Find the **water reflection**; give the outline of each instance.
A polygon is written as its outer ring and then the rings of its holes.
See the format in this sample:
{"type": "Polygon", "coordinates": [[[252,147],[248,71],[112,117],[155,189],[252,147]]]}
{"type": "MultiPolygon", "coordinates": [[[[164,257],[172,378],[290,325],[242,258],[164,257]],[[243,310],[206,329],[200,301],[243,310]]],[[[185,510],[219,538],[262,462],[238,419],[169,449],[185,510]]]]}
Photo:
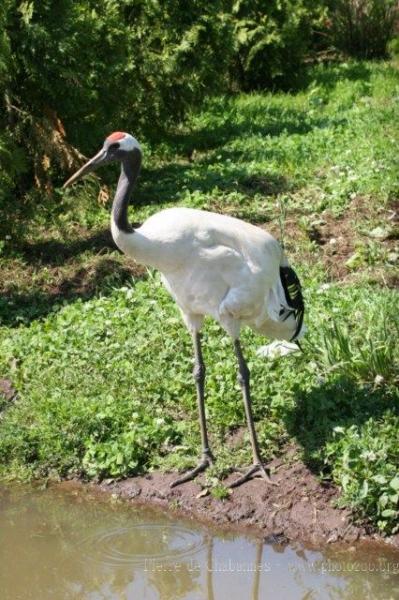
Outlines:
{"type": "Polygon", "coordinates": [[[104,600],[181,600],[214,600],[220,598],[258,600],[267,598],[302,599],[379,600],[399,597],[399,554],[376,547],[342,552],[329,550],[323,554],[304,549],[266,545],[259,541],[236,535],[216,535],[201,527],[173,520],[157,513],[99,499],[81,491],[35,490],[28,488],[0,488],[0,600],[67,600],[71,599],[104,600]]]}

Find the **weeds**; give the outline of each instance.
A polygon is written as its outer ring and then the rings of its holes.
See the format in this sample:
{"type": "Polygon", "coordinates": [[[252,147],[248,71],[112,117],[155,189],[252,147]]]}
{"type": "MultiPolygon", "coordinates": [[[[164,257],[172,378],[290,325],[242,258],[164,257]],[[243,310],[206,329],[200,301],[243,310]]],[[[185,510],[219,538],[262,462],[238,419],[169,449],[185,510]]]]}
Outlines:
{"type": "Polygon", "coordinates": [[[363,315],[364,330],[356,332],[356,337],[348,328],[335,321],[330,326],[323,326],[321,338],[323,343],[314,347],[319,356],[318,361],[330,370],[334,370],[351,379],[376,385],[380,385],[389,383],[394,384],[398,382],[399,374],[399,358],[397,350],[397,343],[399,335],[399,324],[395,313],[389,309],[381,314],[375,314],[369,315],[370,321],[366,323],[363,315]]]}
{"type": "Polygon", "coordinates": [[[230,496],[232,492],[230,489],[225,486],[221,484],[216,484],[215,486],[211,488],[211,494],[214,498],[222,501],[227,500],[230,496]]]}
{"type": "Polygon", "coordinates": [[[333,440],[327,444],[325,452],[325,461],[333,465],[332,472],[333,478],[340,486],[342,490],[340,505],[349,505],[359,517],[368,518],[372,515],[379,529],[388,533],[396,533],[399,529],[399,446],[397,442],[397,435],[399,428],[399,415],[387,412],[381,419],[369,419],[362,425],[353,425],[348,428],[336,427],[334,431],[333,440]]]}

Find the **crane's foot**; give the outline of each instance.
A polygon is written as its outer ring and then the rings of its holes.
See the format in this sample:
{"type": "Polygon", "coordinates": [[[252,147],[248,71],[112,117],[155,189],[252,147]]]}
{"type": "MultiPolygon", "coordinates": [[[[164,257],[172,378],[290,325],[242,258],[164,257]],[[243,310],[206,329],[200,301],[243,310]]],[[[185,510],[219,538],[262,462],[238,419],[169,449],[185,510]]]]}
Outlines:
{"type": "Polygon", "coordinates": [[[236,468],[234,470],[239,472],[243,472],[243,475],[239,478],[231,483],[228,487],[233,488],[237,487],[250,480],[256,477],[259,477],[265,480],[268,484],[276,486],[279,484],[271,479],[269,469],[265,467],[259,462],[252,465],[248,470],[244,470],[236,468]]]}
{"type": "Polygon", "coordinates": [[[214,458],[211,452],[209,450],[207,453],[203,453],[202,459],[198,465],[193,469],[189,471],[171,483],[170,486],[172,488],[189,481],[194,479],[198,475],[203,472],[214,462],[214,458]]]}

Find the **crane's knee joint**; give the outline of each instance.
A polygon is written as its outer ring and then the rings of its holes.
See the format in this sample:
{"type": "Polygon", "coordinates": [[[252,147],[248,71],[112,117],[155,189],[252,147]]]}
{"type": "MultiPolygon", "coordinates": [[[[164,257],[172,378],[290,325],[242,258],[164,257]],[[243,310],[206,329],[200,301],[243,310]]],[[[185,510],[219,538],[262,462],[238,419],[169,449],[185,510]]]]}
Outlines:
{"type": "Polygon", "coordinates": [[[195,365],[193,369],[193,376],[196,382],[199,382],[204,380],[206,371],[205,366],[203,363],[199,363],[195,365]]]}

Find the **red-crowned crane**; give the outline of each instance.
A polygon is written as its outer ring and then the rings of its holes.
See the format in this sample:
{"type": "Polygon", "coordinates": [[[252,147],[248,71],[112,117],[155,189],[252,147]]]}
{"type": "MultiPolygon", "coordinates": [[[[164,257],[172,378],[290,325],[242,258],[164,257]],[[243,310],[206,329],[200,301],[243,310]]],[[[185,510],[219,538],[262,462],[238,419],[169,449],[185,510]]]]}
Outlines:
{"type": "Polygon", "coordinates": [[[193,338],[195,361],[193,373],[196,385],[202,444],[202,458],[197,467],[186,473],[170,485],[174,486],[190,480],[209,466],[214,459],[208,441],[204,400],[205,367],[202,354],[200,332],[205,315],[209,315],[218,321],[232,339],[238,363],[239,381],[242,391],[253,454],[253,465],[238,479],[231,484],[232,488],[257,475],[270,482],[268,471],[262,462],[252,412],[250,392],[250,373],[243,355],[239,339],[241,326],[246,326],[273,339],[294,341],[302,334],[304,307],[299,280],[286,260],[282,247],[272,236],[262,229],[232,217],[200,210],[178,207],[163,210],[150,217],[138,229],[133,229],[128,219],[128,208],[141,165],[142,155],[140,144],[129,133],[115,132],[107,137],[101,150],[72,176],[64,185],[64,188],[101,165],[114,161],[121,162],[121,172],[112,207],[111,228],[114,241],[122,251],[142,264],[157,268],[161,273],[164,284],[180,308],[183,319],[193,338]]]}

